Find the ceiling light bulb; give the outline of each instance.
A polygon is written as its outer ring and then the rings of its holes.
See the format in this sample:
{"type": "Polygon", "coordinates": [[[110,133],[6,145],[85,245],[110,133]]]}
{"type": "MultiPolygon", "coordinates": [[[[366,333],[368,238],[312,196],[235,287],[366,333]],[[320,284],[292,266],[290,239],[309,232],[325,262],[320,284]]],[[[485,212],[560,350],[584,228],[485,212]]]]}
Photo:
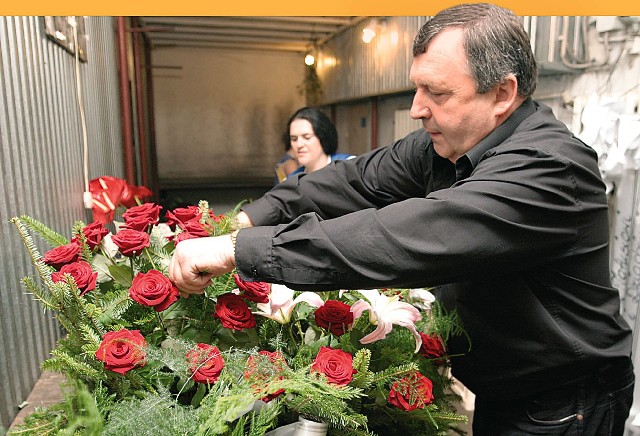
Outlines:
{"type": "Polygon", "coordinates": [[[315,59],[313,55],[309,54],[308,53],[305,57],[304,61],[306,65],[310,66],[314,64],[315,63],[315,59]]]}
{"type": "Polygon", "coordinates": [[[368,28],[364,28],[363,31],[362,39],[365,43],[369,44],[376,35],[376,32],[372,29],[368,28]]]}

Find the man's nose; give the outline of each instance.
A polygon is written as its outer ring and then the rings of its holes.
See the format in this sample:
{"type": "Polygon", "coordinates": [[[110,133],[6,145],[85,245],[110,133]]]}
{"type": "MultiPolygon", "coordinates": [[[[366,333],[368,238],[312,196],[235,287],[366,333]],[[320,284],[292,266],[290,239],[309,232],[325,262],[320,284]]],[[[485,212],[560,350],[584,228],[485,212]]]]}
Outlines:
{"type": "Polygon", "coordinates": [[[427,104],[426,99],[422,98],[418,92],[414,97],[410,111],[410,117],[413,119],[421,119],[425,118],[427,119],[432,117],[432,113],[427,104]]]}

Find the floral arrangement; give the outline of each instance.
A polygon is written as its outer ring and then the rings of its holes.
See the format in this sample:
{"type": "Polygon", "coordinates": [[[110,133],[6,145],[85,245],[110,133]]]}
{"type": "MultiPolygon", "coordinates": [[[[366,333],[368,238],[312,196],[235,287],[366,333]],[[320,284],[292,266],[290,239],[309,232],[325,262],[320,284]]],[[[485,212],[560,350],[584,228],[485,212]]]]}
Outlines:
{"type": "Polygon", "coordinates": [[[261,435],[274,433],[302,417],[328,424],[328,435],[387,435],[391,434],[446,435],[467,419],[454,411],[458,397],[448,389],[452,383],[445,343],[451,335],[464,334],[455,313],[446,313],[426,289],[343,290],[317,293],[296,291],[281,285],[244,281],[234,272],[214,279],[204,294],[183,298],[165,274],[174,248],[184,239],[230,233],[235,211],[216,216],[204,200],[199,205],[168,210],[161,221],[162,207],[151,202],[129,207],[122,215],[124,222],[116,223],[111,233],[101,220],[75,224],[69,239],[29,216],[12,218],[32,258],[40,279],[26,277],[22,283],[48,310],[52,310],[66,332],[42,368],[65,373],[70,384],[63,404],[33,414],[20,429],[20,434],[52,434],[64,428],[70,434],[138,435],[143,434],[261,435]],[[41,255],[33,236],[37,236],[51,247],[41,255]]]}

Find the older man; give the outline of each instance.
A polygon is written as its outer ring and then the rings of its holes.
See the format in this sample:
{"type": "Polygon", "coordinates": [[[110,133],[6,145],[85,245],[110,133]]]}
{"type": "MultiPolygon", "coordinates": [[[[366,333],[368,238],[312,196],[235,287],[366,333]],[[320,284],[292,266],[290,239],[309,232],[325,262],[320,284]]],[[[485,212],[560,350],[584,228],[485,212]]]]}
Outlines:
{"type": "Polygon", "coordinates": [[[564,434],[621,435],[631,402],[634,379],[630,358],[631,331],[619,314],[619,297],[609,280],[607,202],[594,151],[572,135],[547,107],[531,100],[537,81],[537,68],[528,38],[518,18],[510,11],[488,4],[469,4],[445,9],[426,23],[415,38],[410,77],[417,87],[410,116],[422,120],[424,128],[385,148],[374,150],[353,160],[333,163],[320,171],[290,179],[243,209],[238,218],[244,228],[230,236],[182,241],[177,248],[169,273],[183,293],[201,293],[211,277],[236,269],[244,279],[283,283],[295,289],[320,290],[343,288],[438,286],[438,296],[447,306],[458,310],[472,343],[450,342],[450,352],[463,355],[452,360],[453,373],[477,395],[473,427],[474,435],[564,434]]]}

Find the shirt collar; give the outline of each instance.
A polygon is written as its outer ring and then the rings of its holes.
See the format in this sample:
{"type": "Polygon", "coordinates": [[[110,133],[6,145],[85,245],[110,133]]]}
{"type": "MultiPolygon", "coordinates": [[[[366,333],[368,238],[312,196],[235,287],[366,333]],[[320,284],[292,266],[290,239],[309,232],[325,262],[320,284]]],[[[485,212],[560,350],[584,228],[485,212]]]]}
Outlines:
{"type": "Polygon", "coordinates": [[[507,138],[511,136],[520,123],[535,112],[535,105],[531,99],[527,98],[505,122],[500,125],[464,155],[456,161],[456,168],[457,180],[468,177],[486,152],[504,142],[507,138]]]}

